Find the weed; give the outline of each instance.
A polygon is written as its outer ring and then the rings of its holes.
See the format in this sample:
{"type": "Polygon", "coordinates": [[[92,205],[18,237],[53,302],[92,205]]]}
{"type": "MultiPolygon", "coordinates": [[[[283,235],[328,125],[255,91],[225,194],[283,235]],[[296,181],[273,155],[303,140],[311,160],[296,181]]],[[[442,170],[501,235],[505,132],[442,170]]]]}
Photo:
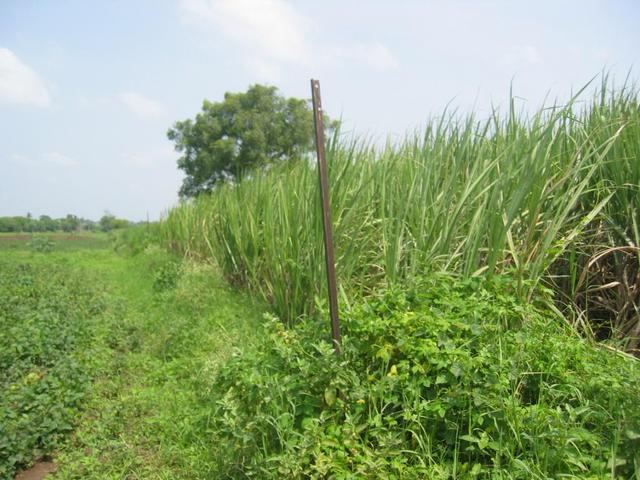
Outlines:
{"type": "Polygon", "coordinates": [[[287,331],[276,319],[265,324],[263,341],[231,358],[212,381],[214,414],[207,421],[219,463],[218,477],[303,478],[555,478],[560,476],[608,478],[612,471],[620,478],[631,478],[640,472],[640,417],[637,412],[639,364],[597,348],[579,339],[552,314],[540,307],[524,304],[517,299],[518,281],[504,277],[461,281],[455,277],[438,275],[419,281],[414,288],[390,288],[345,312],[343,356],[336,359],[327,338],[316,333],[324,329],[309,320],[287,331]]]}
{"type": "Polygon", "coordinates": [[[55,242],[46,237],[40,236],[32,236],[30,240],[27,245],[31,250],[39,252],[49,252],[53,250],[55,246],[55,242]]]}

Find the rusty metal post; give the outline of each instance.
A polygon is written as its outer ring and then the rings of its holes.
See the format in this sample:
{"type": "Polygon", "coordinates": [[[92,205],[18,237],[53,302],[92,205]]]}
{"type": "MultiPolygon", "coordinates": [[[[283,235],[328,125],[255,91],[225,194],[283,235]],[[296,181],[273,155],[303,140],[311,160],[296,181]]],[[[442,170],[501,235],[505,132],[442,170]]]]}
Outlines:
{"type": "Polygon", "coordinates": [[[328,171],[325,153],[325,144],[323,122],[323,112],[321,103],[320,86],[318,80],[311,79],[312,100],[313,104],[319,177],[323,224],[326,268],[332,335],[335,353],[340,355],[341,339],[338,309],[337,286],[335,266],[331,214],[329,192],[328,171]]]}

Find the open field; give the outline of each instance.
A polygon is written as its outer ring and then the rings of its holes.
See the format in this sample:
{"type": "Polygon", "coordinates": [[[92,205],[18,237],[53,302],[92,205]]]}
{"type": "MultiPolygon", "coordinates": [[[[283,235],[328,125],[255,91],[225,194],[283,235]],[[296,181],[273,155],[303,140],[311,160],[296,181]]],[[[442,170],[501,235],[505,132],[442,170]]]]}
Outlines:
{"type": "Polygon", "coordinates": [[[0,233],[0,251],[7,250],[65,250],[88,249],[102,249],[108,247],[109,243],[109,238],[107,234],[97,233],[39,233],[35,234],[15,233],[0,233]]]}
{"type": "Polygon", "coordinates": [[[207,431],[199,427],[202,420],[211,414],[206,396],[216,365],[229,355],[234,345],[251,337],[251,331],[261,317],[260,308],[230,290],[211,267],[185,264],[156,248],[132,258],[117,255],[103,236],[87,237],[80,241],[56,238],[56,249],[45,252],[31,250],[24,239],[19,247],[0,251],[0,479],[13,478],[12,473],[39,459],[52,457],[57,465],[56,478],[208,478],[211,454],[207,431]]]}

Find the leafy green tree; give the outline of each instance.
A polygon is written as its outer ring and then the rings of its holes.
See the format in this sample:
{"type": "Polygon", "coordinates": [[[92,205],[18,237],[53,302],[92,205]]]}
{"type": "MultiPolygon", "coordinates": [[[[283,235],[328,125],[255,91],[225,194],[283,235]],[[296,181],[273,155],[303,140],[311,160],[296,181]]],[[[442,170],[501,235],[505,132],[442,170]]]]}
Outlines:
{"type": "Polygon", "coordinates": [[[130,225],[128,220],[122,219],[117,218],[109,212],[105,212],[105,213],[101,218],[99,222],[102,231],[107,232],[115,229],[124,228],[130,225]]]}
{"type": "Polygon", "coordinates": [[[302,157],[313,148],[313,114],[308,100],[285,98],[278,94],[278,88],[255,84],[243,93],[226,93],[222,102],[203,101],[202,110],[195,118],[177,122],[168,132],[168,138],[174,142],[176,150],[182,154],[177,165],[186,175],[179,194],[184,197],[190,197],[211,189],[220,182],[240,180],[250,169],[272,163],[302,157]]]}
{"type": "Polygon", "coordinates": [[[55,231],[59,229],[59,222],[53,219],[47,215],[40,215],[39,219],[32,229],[35,231],[55,231]]]}
{"type": "Polygon", "coordinates": [[[71,232],[77,230],[81,221],[76,216],[71,214],[67,214],[66,218],[60,219],[60,223],[62,228],[65,232],[71,232]]]}

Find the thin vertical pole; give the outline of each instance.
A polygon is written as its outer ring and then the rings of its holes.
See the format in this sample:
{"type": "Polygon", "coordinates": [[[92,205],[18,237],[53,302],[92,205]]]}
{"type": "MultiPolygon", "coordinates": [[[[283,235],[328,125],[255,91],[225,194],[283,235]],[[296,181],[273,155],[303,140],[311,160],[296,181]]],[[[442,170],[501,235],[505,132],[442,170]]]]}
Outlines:
{"type": "Polygon", "coordinates": [[[325,144],[323,122],[323,112],[321,103],[320,86],[318,80],[311,79],[312,100],[313,104],[319,177],[323,225],[325,253],[326,267],[332,335],[335,353],[340,355],[341,338],[339,320],[337,292],[337,283],[336,279],[331,214],[329,192],[328,171],[325,153],[325,144]]]}

